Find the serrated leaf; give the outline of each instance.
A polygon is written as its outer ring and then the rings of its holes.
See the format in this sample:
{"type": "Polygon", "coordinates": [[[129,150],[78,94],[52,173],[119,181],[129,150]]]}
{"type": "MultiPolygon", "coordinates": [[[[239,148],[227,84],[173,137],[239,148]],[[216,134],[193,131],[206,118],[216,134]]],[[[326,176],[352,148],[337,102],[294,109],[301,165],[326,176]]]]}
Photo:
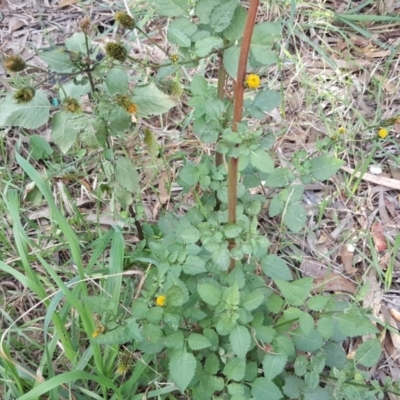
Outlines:
{"type": "Polygon", "coordinates": [[[127,158],[120,158],[116,161],[115,172],[115,178],[118,184],[126,190],[131,193],[139,193],[140,191],[138,174],[136,168],[131,160],[127,158]]]}
{"type": "Polygon", "coordinates": [[[294,181],[296,177],[293,172],[292,172],[287,168],[277,168],[270,174],[268,176],[265,181],[265,185],[269,187],[277,188],[281,187],[285,187],[290,183],[294,181]]]}
{"type": "Polygon", "coordinates": [[[220,301],[221,295],[221,291],[219,287],[215,285],[208,283],[201,283],[201,282],[197,285],[197,289],[198,293],[203,301],[208,304],[212,306],[216,306],[220,301]]]}
{"type": "Polygon", "coordinates": [[[308,300],[307,305],[310,310],[317,311],[322,311],[326,306],[331,299],[331,296],[319,295],[315,295],[308,300]]]}
{"type": "Polygon", "coordinates": [[[14,100],[13,96],[9,96],[0,103],[0,126],[16,126],[29,129],[35,129],[43,125],[48,121],[51,105],[45,93],[39,90],[37,90],[32,100],[26,103],[18,103],[14,100]]]}
{"type": "Polygon", "coordinates": [[[46,51],[40,54],[39,53],[39,58],[48,65],[49,69],[54,72],[61,73],[70,73],[77,69],[77,68],[71,61],[69,56],[62,47],[59,47],[54,50],[46,51]]]}
{"type": "Polygon", "coordinates": [[[285,205],[285,203],[280,200],[278,196],[275,196],[271,201],[268,212],[270,217],[272,218],[282,213],[284,209],[285,205]]]}
{"type": "Polygon", "coordinates": [[[221,246],[212,252],[212,259],[215,264],[220,270],[225,271],[228,269],[230,262],[230,255],[229,251],[226,247],[222,246],[221,246]]]}
{"type": "Polygon", "coordinates": [[[197,242],[200,238],[201,235],[199,230],[192,225],[187,218],[183,217],[179,220],[177,228],[177,236],[181,241],[184,244],[193,244],[197,242]]]}
{"type": "Polygon", "coordinates": [[[246,355],[250,348],[251,338],[250,334],[247,328],[240,325],[235,326],[230,333],[229,338],[232,350],[238,357],[244,359],[246,355]]]}
{"type": "Polygon", "coordinates": [[[62,153],[66,153],[76,141],[78,133],[80,128],[71,122],[72,119],[70,114],[62,111],[55,113],[52,120],[51,131],[51,138],[56,145],[58,146],[62,153]]]}
{"type": "Polygon", "coordinates": [[[223,299],[226,303],[227,305],[238,306],[240,302],[240,294],[238,285],[235,281],[232,286],[225,288],[224,292],[223,293],[223,299]]]}
{"type": "Polygon", "coordinates": [[[296,399],[300,398],[301,392],[305,385],[303,380],[298,377],[291,375],[290,375],[285,378],[285,384],[283,388],[283,393],[291,399],[296,399]]]}
{"type": "Polygon", "coordinates": [[[133,340],[142,341],[143,339],[142,335],[141,330],[136,322],[136,318],[131,318],[126,321],[125,325],[117,327],[115,330],[100,335],[91,340],[95,343],[103,345],[114,345],[121,344],[129,342],[133,340]]]}
{"type": "Polygon", "coordinates": [[[189,255],[182,266],[182,269],[185,274],[192,275],[196,275],[207,272],[207,270],[205,267],[205,261],[201,258],[197,256],[189,255]]]}
{"type": "Polygon", "coordinates": [[[312,288],[313,282],[313,278],[302,278],[290,283],[279,279],[274,279],[274,281],[287,302],[291,305],[299,307],[303,305],[309,294],[312,288]]]}
{"type": "Polygon", "coordinates": [[[223,370],[224,375],[230,380],[233,380],[237,382],[241,381],[244,378],[246,366],[246,361],[247,360],[236,357],[231,359],[226,363],[226,364],[223,370]]]}
{"type": "Polygon", "coordinates": [[[193,96],[196,96],[207,97],[208,87],[207,81],[203,77],[199,75],[195,75],[192,80],[190,85],[190,89],[193,96]]]}
{"type": "Polygon", "coordinates": [[[175,44],[180,47],[190,47],[191,43],[191,41],[190,37],[185,34],[185,33],[178,29],[177,28],[169,27],[167,37],[169,42],[175,44]]]}
{"type": "Polygon", "coordinates": [[[271,111],[278,106],[281,102],[281,96],[279,92],[273,90],[267,89],[259,90],[256,95],[251,105],[248,109],[248,113],[255,118],[261,119],[265,118],[265,113],[271,111]]]}
{"type": "Polygon", "coordinates": [[[209,25],[213,28],[215,32],[221,32],[231,24],[238,2],[237,0],[226,0],[218,2],[220,3],[214,7],[211,12],[210,16],[209,25]]]}
{"type": "Polygon", "coordinates": [[[342,347],[339,343],[329,342],[321,349],[326,358],[326,365],[331,368],[335,368],[342,369],[347,362],[346,354],[342,347]]]}
{"type": "Polygon", "coordinates": [[[317,325],[317,329],[318,331],[324,339],[328,339],[332,337],[334,333],[334,325],[333,321],[331,317],[322,317],[318,319],[317,325]]]}
{"type": "Polygon", "coordinates": [[[338,321],[339,328],[342,333],[347,336],[352,337],[370,334],[375,334],[379,332],[377,328],[371,323],[367,317],[363,316],[356,312],[350,312],[348,313],[339,313],[333,316],[334,320],[338,321]]]}
{"type": "Polygon", "coordinates": [[[213,375],[214,375],[219,371],[220,365],[219,359],[215,353],[210,353],[207,357],[205,362],[204,365],[204,370],[209,373],[213,375]]]}
{"type": "Polygon", "coordinates": [[[42,136],[38,135],[31,135],[29,138],[29,142],[31,151],[31,155],[34,159],[38,160],[42,159],[46,159],[51,155],[53,154],[53,151],[50,145],[42,136]]]}
{"type": "Polygon", "coordinates": [[[235,41],[240,39],[243,35],[244,28],[247,15],[246,11],[242,6],[238,6],[235,10],[231,23],[223,32],[223,36],[231,42],[234,43],[235,41]]]}
{"type": "Polygon", "coordinates": [[[283,398],[283,396],[279,388],[271,381],[265,378],[257,378],[251,383],[252,393],[254,400],[279,400],[283,398]]]}
{"type": "Polygon", "coordinates": [[[199,180],[200,176],[200,171],[198,167],[198,166],[191,164],[187,164],[180,170],[179,174],[179,178],[185,183],[190,186],[192,186],[196,184],[199,180]]]}
{"type": "Polygon", "coordinates": [[[111,96],[118,94],[123,94],[127,92],[128,88],[128,77],[125,71],[120,68],[115,67],[110,69],[107,74],[105,78],[104,83],[106,89],[111,96]]]}
{"type": "Polygon", "coordinates": [[[293,332],[292,331],[293,339],[294,343],[297,349],[310,352],[321,348],[323,344],[323,340],[320,334],[317,330],[313,329],[306,335],[299,329],[293,332]]]}
{"type": "Polygon", "coordinates": [[[107,119],[108,121],[108,129],[115,135],[122,135],[125,131],[129,129],[131,125],[131,117],[129,113],[125,109],[120,106],[114,106],[110,112],[107,119]]]}
{"type": "Polygon", "coordinates": [[[167,305],[169,306],[178,307],[182,305],[186,302],[187,298],[187,294],[185,295],[184,291],[185,287],[181,287],[177,285],[174,285],[169,288],[166,293],[166,297],[167,305]]]}
{"type": "Polygon", "coordinates": [[[71,52],[81,53],[86,54],[87,52],[85,36],[86,35],[82,32],[76,32],[71,36],[65,40],[65,47],[71,52]]]}
{"type": "Polygon", "coordinates": [[[194,376],[196,368],[196,360],[192,353],[187,352],[184,348],[180,350],[176,350],[171,357],[169,365],[169,371],[172,379],[181,392],[184,392],[189,385],[191,380],[194,376]]]}
{"type": "Polygon", "coordinates": [[[287,355],[283,354],[265,354],[263,361],[263,366],[264,376],[268,381],[272,380],[283,371],[288,359],[287,355]]]}
{"type": "Polygon", "coordinates": [[[270,254],[261,260],[261,265],[262,269],[266,276],[273,279],[280,279],[284,281],[289,281],[293,280],[293,278],[289,268],[285,262],[279,257],[275,255],[270,254]]]}
{"type": "Polygon", "coordinates": [[[304,335],[308,335],[314,328],[314,320],[312,316],[307,312],[302,312],[302,313],[299,319],[299,324],[300,328],[304,335]]]}
{"type": "Polygon", "coordinates": [[[250,161],[252,165],[260,171],[268,174],[272,173],[274,169],[274,165],[273,161],[269,155],[264,149],[260,148],[250,152],[250,161]]]}
{"type": "Polygon", "coordinates": [[[263,342],[268,344],[271,343],[274,338],[276,333],[275,329],[270,326],[255,326],[254,329],[257,339],[263,342]]]}
{"type": "Polygon", "coordinates": [[[305,226],[307,219],[307,213],[303,205],[299,201],[298,203],[288,204],[285,210],[283,217],[283,223],[293,232],[297,233],[301,231],[305,226]]]}
{"type": "Polygon", "coordinates": [[[206,56],[213,51],[213,50],[218,49],[223,47],[223,41],[220,37],[214,36],[210,36],[199,40],[195,43],[195,53],[200,57],[204,57],[206,56]]]}
{"type": "Polygon", "coordinates": [[[164,339],[164,343],[165,347],[170,348],[176,349],[177,350],[182,349],[185,342],[184,341],[184,337],[182,332],[180,331],[179,331],[165,337],[164,339]]]}
{"type": "Polygon", "coordinates": [[[382,350],[380,342],[378,339],[374,338],[375,339],[368,340],[360,345],[357,349],[355,355],[355,361],[363,366],[368,368],[377,365],[379,360],[381,356],[381,352],[382,350]]]}
{"type": "Polygon", "coordinates": [[[138,104],[138,112],[142,115],[146,116],[153,115],[158,115],[162,114],[166,112],[176,104],[165,94],[157,88],[153,82],[151,82],[144,86],[139,86],[135,87],[133,95],[131,99],[133,103],[138,104]]]}
{"type": "Polygon", "coordinates": [[[208,338],[200,334],[195,333],[191,333],[188,337],[188,341],[189,347],[193,350],[200,350],[211,346],[211,343],[208,338]]]}
{"type": "Polygon", "coordinates": [[[323,156],[312,158],[311,163],[311,167],[310,172],[312,176],[315,180],[322,181],[329,179],[332,176],[344,165],[344,161],[333,157],[323,156]]]}
{"type": "Polygon", "coordinates": [[[226,71],[232,78],[237,79],[238,65],[240,53],[240,47],[234,46],[229,48],[224,51],[223,64],[226,71]]]}
{"type": "Polygon", "coordinates": [[[245,295],[242,303],[242,307],[247,311],[252,311],[259,307],[261,305],[265,298],[264,294],[262,290],[255,290],[245,295]]]}
{"type": "Polygon", "coordinates": [[[184,16],[188,14],[188,4],[187,0],[153,0],[152,2],[158,14],[163,16],[172,17],[184,16]]]}

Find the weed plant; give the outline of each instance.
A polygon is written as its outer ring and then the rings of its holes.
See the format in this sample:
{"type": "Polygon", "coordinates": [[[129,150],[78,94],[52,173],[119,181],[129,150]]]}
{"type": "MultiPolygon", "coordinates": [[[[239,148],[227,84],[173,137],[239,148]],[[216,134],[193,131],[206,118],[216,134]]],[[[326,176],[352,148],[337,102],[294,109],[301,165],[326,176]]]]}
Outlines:
{"type": "Polygon", "coordinates": [[[32,292],[35,302],[24,315],[9,317],[10,324],[2,333],[0,347],[0,369],[5,399],[73,398],[80,399],[233,399],[373,399],[387,392],[399,393],[396,381],[378,382],[365,370],[376,365],[381,357],[381,345],[367,311],[360,308],[355,300],[334,294],[313,292],[313,278],[299,276],[276,251],[270,251],[268,237],[259,230],[259,214],[267,208],[270,220],[279,221],[282,232],[302,233],[308,216],[302,201],[306,183],[328,180],[344,163],[329,153],[329,145],[321,153],[296,152],[288,167],[280,167],[274,152],[275,132],[263,122],[266,114],[282,104],[281,93],[271,88],[265,77],[269,67],[280,62],[283,21],[255,23],[259,2],[252,0],[248,10],[235,0],[164,1],[151,2],[157,15],[170,18],[167,31],[168,50],[146,35],[141,18],[119,10],[114,16],[122,36],[101,46],[89,19],[81,20],[79,29],[63,45],[38,53],[46,68],[28,65],[19,55],[7,56],[3,62],[15,90],[0,103],[0,126],[13,128],[20,138],[14,157],[24,178],[31,181],[26,189],[10,181],[3,194],[4,206],[9,215],[10,241],[19,258],[8,262],[0,261],[0,269],[32,292]],[[185,213],[163,212],[156,224],[145,222],[138,167],[123,146],[128,132],[142,139],[153,159],[163,159],[154,131],[142,128],[142,122],[184,106],[191,106],[184,129],[195,134],[201,142],[216,152],[186,159],[176,179],[184,194],[190,194],[195,202],[185,213]],[[84,181],[86,164],[93,161],[104,172],[105,180],[92,195],[98,200],[99,220],[103,202],[125,219],[106,232],[98,225],[94,235],[66,189],[59,204],[53,196],[52,179],[69,173],[84,181]],[[27,204],[47,204],[51,233],[33,239],[27,230],[41,227],[27,220],[22,208],[27,204]],[[131,56],[131,45],[135,36],[166,54],[162,63],[131,56]],[[350,338],[369,335],[350,358],[344,347],[350,338]],[[212,59],[217,67],[217,85],[205,78],[205,61],[212,59]],[[69,271],[54,264],[54,249],[66,251],[69,271]],[[39,354],[28,363],[17,354],[24,345],[39,354]],[[48,123],[52,146],[36,130],[48,123]],[[259,186],[274,190],[271,200],[253,190],[259,186]],[[39,320],[26,322],[24,316],[43,307],[39,320]],[[136,233],[138,240],[133,247],[126,229],[136,233]],[[187,73],[189,69],[197,71],[191,79],[187,73]],[[37,336],[37,322],[42,327],[37,336]],[[76,174],[82,167],[84,175],[76,174]]]}

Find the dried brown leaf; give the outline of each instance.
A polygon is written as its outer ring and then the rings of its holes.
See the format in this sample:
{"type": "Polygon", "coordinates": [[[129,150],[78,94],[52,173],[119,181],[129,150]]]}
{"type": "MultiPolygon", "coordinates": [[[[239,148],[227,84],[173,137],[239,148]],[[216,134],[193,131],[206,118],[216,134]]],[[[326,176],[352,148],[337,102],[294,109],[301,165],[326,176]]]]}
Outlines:
{"type": "Polygon", "coordinates": [[[384,230],[383,225],[379,222],[374,222],[371,228],[371,232],[375,246],[375,247],[378,252],[382,252],[386,250],[387,248],[386,240],[384,234],[384,230]]]}

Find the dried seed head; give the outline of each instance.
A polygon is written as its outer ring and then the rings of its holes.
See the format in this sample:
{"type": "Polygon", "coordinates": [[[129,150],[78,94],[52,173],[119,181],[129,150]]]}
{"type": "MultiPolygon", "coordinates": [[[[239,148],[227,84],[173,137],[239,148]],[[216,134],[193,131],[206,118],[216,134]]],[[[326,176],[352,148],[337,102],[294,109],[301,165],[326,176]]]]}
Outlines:
{"type": "Polygon", "coordinates": [[[183,94],[183,89],[182,85],[178,81],[171,79],[164,79],[166,80],[157,81],[156,84],[159,89],[166,94],[170,96],[179,97],[183,94]]]}
{"type": "Polygon", "coordinates": [[[26,63],[24,59],[19,55],[9,55],[11,56],[7,56],[4,60],[4,65],[5,69],[9,72],[19,72],[25,69],[26,67],[26,63]]]}
{"type": "Polygon", "coordinates": [[[121,62],[125,61],[127,57],[127,51],[125,47],[121,44],[116,42],[108,42],[105,46],[105,50],[107,55],[110,57],[115,59],[121,62]]]}
{"type": "Polygon", "coordinates": [[[87,34],[89,32],[91,25],[91,21],[89,17],[85,17],[79,21],[78,25],[81,31],[87,34]]]}
{"type": "Polygon", "coordinates": [[[118,23],[120,25],[128,29],[134,29],[135,25],[135,21],[134,18],[129,15],[126,12],[120,11],[115,14],[115,19],[118,23]]]}
{"type": "Polygon", "coordinates": [[[66,97],[63,101],[63,109],[68,112],[74,113],[78,113],[81,112],[81,107],[79,101],[74,98],[70,97],[66,97]]]}
{"type": "Polygon", "coordinates": [[[15,93],[13,97],[15,98],[13,99],[18,103],[27,103],[31,101],[34,98],[35,94],[35,90],[31,87],[29,86],[18,89],[15,93]]]}

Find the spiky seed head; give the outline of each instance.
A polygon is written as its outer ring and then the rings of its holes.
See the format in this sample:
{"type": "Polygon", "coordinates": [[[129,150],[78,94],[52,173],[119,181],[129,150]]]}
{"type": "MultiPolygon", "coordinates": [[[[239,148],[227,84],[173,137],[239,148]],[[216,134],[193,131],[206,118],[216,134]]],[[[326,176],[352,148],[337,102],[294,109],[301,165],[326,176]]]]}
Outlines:
{"type": "Polygon", "coordinates": [[[68,112],[74,113],[78,113],[81,112],[81,107],[79,102],[77,99],[70,97],[66,97],[63,101],[63,109],[68,112]]]}
{"type": "Polygon", "coordinates": [[[14,100],[18,103],[27,103],[31,101],[34,97],[35,95],[35,91],[32,87],[28,86],[27,86],[17,90],[14,95],[14,100]]]}
{"type": "Polygon", "coordinates": [[[166,79],[156,82],[157,87],[161,90],[161,91],[170,96],[179,97],[183,94],[183,88],[181,84],[177,80],[171,79],[166,79]]]}
{"type": "Polygon", "coordinates": [[[120,25],[127,29],[134,29],[135,26],[135,22],[134,18],[130,16],[130,15],[123,11],[120,11],[115,14],[115,19],[118,23],[120,25]]]}
{"type": "Polygon", "coordinates": [[[9,72],[18,72],[23,71],[26,67],[26,63],[24,59],[19,55],[9,55],[11,56],[7,56],[4,60],[4,65],[5,69],[9,72]]]}
{"type": "Polygon", "coordinates": [[[127,51],[125,47],[121,44],[116,42],[108,42],[105,46],[105,50],[107,55],[112,58],[118,61],[123,62],[126,60],[127,56],[127,51]]]}

